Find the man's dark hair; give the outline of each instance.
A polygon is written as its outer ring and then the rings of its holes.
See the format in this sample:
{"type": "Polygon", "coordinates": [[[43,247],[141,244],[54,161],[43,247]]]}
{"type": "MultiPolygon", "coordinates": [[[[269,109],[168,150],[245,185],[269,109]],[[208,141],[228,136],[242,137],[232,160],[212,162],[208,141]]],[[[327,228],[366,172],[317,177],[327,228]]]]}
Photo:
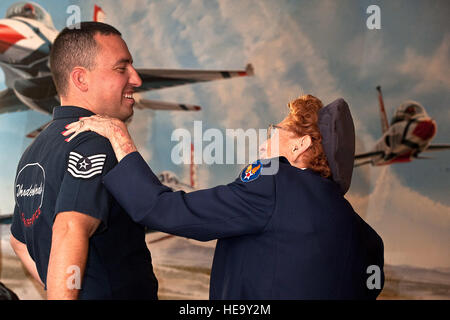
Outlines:
{"type": "Polygon", "coordinates": [[[52,75],[57,91],[60,96],[65,96],[67,93],[69,77],[70,73],[74,67],[79,66],[91,70],[95,67],[95,62],[98,46],[94,38],[95,34],[108,35],[116,35],[121,36],[121,33],[115,28],[107,24],[99,22],[81,22],[78,28],[66,27],[57,36],[52,46],[50,54],[50,67],[52,75]]]}

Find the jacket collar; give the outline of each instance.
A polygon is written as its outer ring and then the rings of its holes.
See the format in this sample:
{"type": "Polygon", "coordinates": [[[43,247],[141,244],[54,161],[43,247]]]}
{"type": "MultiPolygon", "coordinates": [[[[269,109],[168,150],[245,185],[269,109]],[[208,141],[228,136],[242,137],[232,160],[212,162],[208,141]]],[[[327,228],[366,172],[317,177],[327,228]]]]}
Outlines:
{"type": "Polygon", "coordinates": [[[88,117],[96,114],[91,111],[84,108],[79,107],[75,106],[56,106],[53,110],[53,120],[65,118],[71,118],[88,117]]]}

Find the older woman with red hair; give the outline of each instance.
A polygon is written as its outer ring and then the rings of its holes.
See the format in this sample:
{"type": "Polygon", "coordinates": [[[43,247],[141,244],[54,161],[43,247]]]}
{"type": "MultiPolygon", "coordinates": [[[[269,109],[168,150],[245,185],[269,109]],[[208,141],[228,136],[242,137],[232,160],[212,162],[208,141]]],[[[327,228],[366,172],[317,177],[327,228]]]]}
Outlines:
{"type": "Polygon", "coordinates": [[[322,138],[318,124],[318,119],[319,111],[323,106],[321,101],[312,95],[306,95],[298,98],[288,104],[289,109],[289,113],[280,124],[269,126],[269,138],[260,148],[260,155],[265,158],[275,157],[281,155],[285,156],[289,161],[291,165],[302,168],[308,168],[320,174],[322,177],[327,178],[331,176],[331,171],[328,165],[327,159],[321,142],[322,138]],[[279,149],[276,154],[272,154],[271,147],[273,138],[275,138],[275,145],[279,149]],[[278,133],[281,129],[282,133],[278,133]]]}
{"type": "Polygon", "coordinates": [[[161,184],[138,152],[124,124],[119,120],[96,116],[85,118],[69,126],[65,136],[91,130],[109,138],[119,163],[104,176],[104,184],[133,220],[152,229],[203,241],[218,239],[211,274],[210,299],[375,299],[380,293],[384,283],[383,262],[383,242],[376,232],[361,219],[344,197],[350,185],[354,152],[354,128],[349,109],[344,100],[340,99],[324,108],[320,99],[306,94],[289,103],[289,114],[278,124],[270,125],[267,140],[260,148],[262,159],[245,167],[237,179],[229,184],[188,193],[176,192],[161,184]]]}

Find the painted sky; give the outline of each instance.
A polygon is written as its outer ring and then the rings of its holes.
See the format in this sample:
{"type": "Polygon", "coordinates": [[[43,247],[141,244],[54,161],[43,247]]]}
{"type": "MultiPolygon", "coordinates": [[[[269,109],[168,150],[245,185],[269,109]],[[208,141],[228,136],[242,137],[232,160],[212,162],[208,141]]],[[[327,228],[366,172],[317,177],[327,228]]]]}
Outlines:
{"type": "MultiPolygon", "coordinates": [[[[163,68],[240,69],[250,61],[255,69],[255,77],[229,80],[160,90],[145,95],[151,99],[198,104],[204,109],[195,113],[137,111],[130,129],[142,153],[155,172],[169,169],[187,181],[187,167],[174,165],[169,158],[176,143],[170,140],[171,133],[179,127],[193,131],[193,120],[203,120],[203,129],[217,128],[225,134],[225,129],[266,128],[268,124],[280,121],[285,115],[287,102],[304,93],[316,95],[326,104],[341,96],[349,103],[355,121],[358,153],[368,151],[381,134],[375,86],[381,85],[389,118],[403,101],[412,99],[422,103],[438,124],[438,132],[433,142],[450,143],[450,137],[450,25],[448,21],[450,5],[447,1],[289,1],[204,0],[180,1],[169,0],[88,1],[38,1],[52,16],[56,29],[63,29],[68,17],[67,6],[73,3],[80,6],[83,20],[92,20],[93,4],[101,5],[107,16],[105,21],[120,29],[133,55],[136,67],[163,68]],[[381,8],[381,30],[370,30],[366,27],[367,7],[375,3],[381,8]]],[[[431,267],[450,267],[449,247],[450,239],[450,151],[432,154],[434,160],[424,160],[382,168],[365,167],[355,170],[352,187],[347,197],[355,208],[384,238],[387,263],[431,267]]],[[[22,136],[50,118],[32,111],[0,115],[0,209],[3,214],[13,210],[13,180],[19,156],[31,141],[22,136]]],[[[229,182],[237,176],[242,165],[198,165],[198,180],[199,187],[209,187],[229,182]]],[[[1,1],[0,9],[1,16],[14,1],[1,1]]],[[[4,87],[4,78],[0,71],[0,87],[4,87]]]]}

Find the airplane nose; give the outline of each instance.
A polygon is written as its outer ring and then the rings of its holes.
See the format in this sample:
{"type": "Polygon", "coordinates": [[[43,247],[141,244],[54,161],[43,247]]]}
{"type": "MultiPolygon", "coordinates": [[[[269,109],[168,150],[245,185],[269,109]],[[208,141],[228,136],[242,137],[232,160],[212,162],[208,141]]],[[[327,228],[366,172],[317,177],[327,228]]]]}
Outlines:
{"type": "Polygon", "coordinates": [[[428,140],[432,138],[435,135],[436,131],[436,125],[434,121],[432,120],[421,120],[416,126],[413,131],[413,135],[422,139],[423,140],[428,140]]]}
{"type": "Polygon", "coordinates": [[[12,28],[7,25],[3,24],[0,24],[0,54],[2,54],[6,51],[12,46],[19,41],[26,38],[24,36],[12,28]]]}

